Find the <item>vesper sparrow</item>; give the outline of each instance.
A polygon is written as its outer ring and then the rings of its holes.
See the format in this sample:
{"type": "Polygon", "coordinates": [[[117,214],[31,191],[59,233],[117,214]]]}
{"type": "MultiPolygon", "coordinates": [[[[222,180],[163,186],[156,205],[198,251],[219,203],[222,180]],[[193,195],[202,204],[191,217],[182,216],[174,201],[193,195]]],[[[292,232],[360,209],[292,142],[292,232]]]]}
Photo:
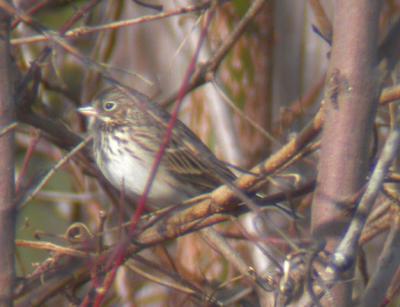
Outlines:
{"type": "MultiPolygon", "coordinates": [[[[94,140],[94,154],[97,165],[108,180],[117,188],[136,198],[143,192],[153,164],[155,156],[162,144],[167,125],[170,119],[170,114],[161,107],[144,95],[133,89],[121,89],[117,87],[112,87],[102,92],[93,102],[90,106],[80,107],[79,112],[94,119],[91,125],[91,130],[94,140]]],[[[185,124],[178,120],[173,130],[172,137],[159,166],[158,172],[148,197],[148,202],[152,208],[178,203],[190,198],[210,191],[227,181],[231,182],[237,178],[225,164],[216,157],[185,124]]],[[[279,204],[275,206],[287,213],[279,204]]]]}

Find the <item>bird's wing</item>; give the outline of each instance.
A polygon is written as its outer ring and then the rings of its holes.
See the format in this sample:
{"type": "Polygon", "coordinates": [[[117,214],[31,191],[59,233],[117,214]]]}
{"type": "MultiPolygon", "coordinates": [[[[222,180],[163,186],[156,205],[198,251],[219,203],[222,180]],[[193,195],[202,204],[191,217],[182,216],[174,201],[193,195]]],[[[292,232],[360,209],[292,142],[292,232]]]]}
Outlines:
{"type": "MultiPolygon", "coordinates": [[[[233,181],[236,177],[223,162],[219,160],[199,138],[183,123],[178,119],[173,130],[172,137],[163,158],[167,169],[178,178],[194,185],[205,192],[213,189],[227,181],[233,181]]],[[[155,106],[154,103],[148,100],[147,103],[148,108],[147,111],[152,118],[151,122],[161,128],[158,142],[161,143],[164,136],[167,125],[171,118],[170,114],[163,109],[155,106]]]]}
{"type": "MultiPolygon", "coordinates": [[[[176,176],[188,181],[199,186],[203,191],[208,191],[213,189],[227,181],[233,181],[236,177],[226,166],[222,161],[218,160],[212,152],[185,126],[175,128],[172,138],[168,147],[164,158],[168,169],[176,176]]],[[[183,123],[178,123],[179,126],[183,123]]]]}

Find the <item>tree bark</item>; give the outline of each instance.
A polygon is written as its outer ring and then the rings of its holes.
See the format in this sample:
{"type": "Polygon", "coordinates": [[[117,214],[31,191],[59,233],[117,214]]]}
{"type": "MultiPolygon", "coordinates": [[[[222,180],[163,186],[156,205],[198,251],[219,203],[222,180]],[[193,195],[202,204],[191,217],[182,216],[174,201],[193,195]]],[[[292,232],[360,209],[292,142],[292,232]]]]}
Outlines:
{"type": "MultiPolygon", "coordinates": [[[[366,181],[368,172],[369,149],[377,103],[379,76],[377,66],[378,24],[380,9],[380,1],[362,0],[349,1],[345,0],[336,0],[333,24],[333,42],[330,65],[327,77],[324,102],[325,118],[321,143],[321,150],[318,172],[318,183],[312,207],[312,233],[315,238],[325,240],[327,244],[327,249],[332,252],[342,237],[351,216],[350,212],[355,198],[362,188],[366,181]]],[[[334,288],[332,294],[336,306],[346,306],[350,302],[352,282],[344,282],[334,288]]]]}
{"type": "MultiPolygon", "coordinates": [[[[15,194],[14,187],[14,133],[12,129],[0,136],[0,226],[0,301],[0,306],[12,306],[12,296],[14,285],[14,248],[15,234],[16,212],[14,198],[15,194]]],[[[15,113],[12,92],[12,78],[11,61],[9,40],[10,22],[9,16],[2,10],[0,10],[0,128],[1,131],[15,121],[15,113]]]]}

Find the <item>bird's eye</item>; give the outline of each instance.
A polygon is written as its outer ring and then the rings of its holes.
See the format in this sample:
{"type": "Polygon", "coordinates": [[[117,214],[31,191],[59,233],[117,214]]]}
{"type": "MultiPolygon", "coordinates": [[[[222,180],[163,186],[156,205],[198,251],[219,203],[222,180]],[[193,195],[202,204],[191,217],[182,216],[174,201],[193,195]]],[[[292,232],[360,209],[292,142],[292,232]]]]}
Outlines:
{"type": "Polygon", "coordinates": [[[112,101],[106,101],[105,103],[104,101],[103,107],[105,111],[111,111],[115,109],[116,105],[116,103],[112,101]]]}

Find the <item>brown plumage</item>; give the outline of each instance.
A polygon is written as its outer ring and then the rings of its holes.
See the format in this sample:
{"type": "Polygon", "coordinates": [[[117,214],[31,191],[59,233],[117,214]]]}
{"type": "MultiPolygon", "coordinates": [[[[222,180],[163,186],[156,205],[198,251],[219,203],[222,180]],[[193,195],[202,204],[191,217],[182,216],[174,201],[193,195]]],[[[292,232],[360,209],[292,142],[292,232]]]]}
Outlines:
{"type": "MultiPolygon", "coordinates": [[[[86,115],[95,117],[91,127],[94,139],[94,153],[97,164],[105,176],[113,185],[131,195],[136,197],[142,193],[148,178],[155,156],[159,149],[163,140],[170,117],[169,113],[137,91],[113,87],[102,92],[94,101],[91,106],[81,108],[80,112],[86,115]]],[[[212,190],[227,181],[233,181],[236,177],[201,141],[187,126],[178,120],[172,132],[172,137],[163,157],[155,180],[149,195],[149,200],[152,205],[157,207],[180,202],[184,200],[212,190]]]]}

